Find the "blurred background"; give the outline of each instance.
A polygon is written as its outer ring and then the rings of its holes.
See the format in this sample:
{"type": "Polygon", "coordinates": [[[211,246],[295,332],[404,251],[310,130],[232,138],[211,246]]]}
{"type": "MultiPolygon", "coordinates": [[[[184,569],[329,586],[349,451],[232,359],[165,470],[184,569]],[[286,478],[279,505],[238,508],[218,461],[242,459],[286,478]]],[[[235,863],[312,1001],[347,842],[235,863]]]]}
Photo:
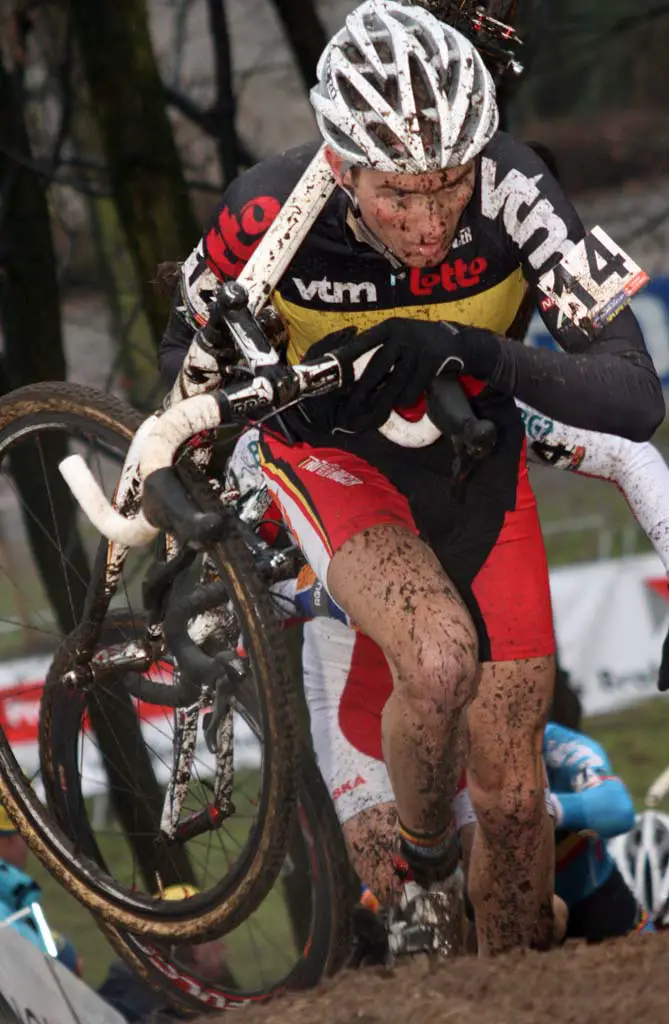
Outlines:
{"type": "MultiPolygon", "coordinates": [[[[159,263],[183,259],[195,244],[229,180],[262,157],[315,137],[307,94],[323,44],[355,4],[349,0],[0,0],[0,394],[34,381],[68,379],[117,393],[145,411],[163,398],[154,358],[170,303],[155,284],[159,263]]],[[[669,22],[669,4],[640,0],[565,0],[544,5],[527,56],[531,68],[513,100],[510,127],[522,139],[540,141],[553,149],[563,184],[588,226],[600,223],[652,277],[651,286],[633,302],[662,381],[669,387],[669,22]]],[[[669,711],[654,689],[659,653],[669,620],[669,597],[662,567],[614,486],[551,470],[533,471],[553,574],[557,629],[564,663],[581,691],[589,731],[603,741],[638,802],[667,759],[669,711]]],[[[57,596],[44,587],[13,485],[0,477],[0,721],[27,756],[35,750],[39,685],[53,645],[40,626],[57,618],[57,596]]],[[[85,977],[99,982],[111,954],[86,914],[33,863],[34,873],[45,887],[47,912],[86,952],[85,977]]],[[[550,344],[537,317],[530,331],[532,344],[550,344]]],[[[666,424],[655,439],[661,450],[669,448],[666,424]]]]}

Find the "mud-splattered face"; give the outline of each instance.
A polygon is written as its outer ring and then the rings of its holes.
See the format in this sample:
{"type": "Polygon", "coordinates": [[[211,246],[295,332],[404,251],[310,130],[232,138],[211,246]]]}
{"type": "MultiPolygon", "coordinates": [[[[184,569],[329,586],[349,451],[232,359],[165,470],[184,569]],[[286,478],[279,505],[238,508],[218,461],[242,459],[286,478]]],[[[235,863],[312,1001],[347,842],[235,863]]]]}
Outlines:
{"type": "Polygon", "coordinates": [[[355,194],[361,215],[367,226],[409,267],[426,267],[441,264],[448,254],[463,211],[471,199],[475,182],[475,160],[466,165],[438,172],[422,174],[393,174],[369,169],[347,170],[340,181],[355,194]]]}

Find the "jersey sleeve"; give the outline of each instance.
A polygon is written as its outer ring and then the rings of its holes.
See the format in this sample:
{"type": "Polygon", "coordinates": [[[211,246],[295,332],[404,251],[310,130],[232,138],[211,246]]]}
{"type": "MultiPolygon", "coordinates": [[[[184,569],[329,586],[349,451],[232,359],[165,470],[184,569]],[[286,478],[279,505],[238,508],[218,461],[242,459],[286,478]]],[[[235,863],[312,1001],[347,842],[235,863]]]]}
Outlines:
{"type": "Polygon", "coordinates": [[[544,755],[550,778],[559,780],[559,786],[551,786],[551,795],[557,818],[557,826],[567,831],[592,831],[604,839],[627,832],[633,827],[635,818],[633,802],[625,785],[614,773],[608,757],[602,747],[591,738],[550,722],[545,730],[544,755]]]}
{"type": "Polygon", "coordinates": [[[171,386],[176,378],[195,331],[206,322],[208,306],[220,281],[237,278],[255,251],[306,167],[314,151],[314,146],[306,146],[262,162],[241,175],[230,184],[198,245],[183,263],[169,321],[159,349],[159,360],[161,372],[167,384],[171,386]]]}
{"type": "Polygon", "coordinates": [[[583,430],[552,420],[518,401],[526,433],[528,461],[607,480],[615,484],[623,494],[633,514],[649,539],[669,575],[669,467],[659,451],[650,443],[636,443],[615,435],[583,430]]]}
{"type": "Polygon", "coordinates": [[[585,234],[580,217],[536,152],[500,132],[482,158],[479,188],[482,219],[496,235],[509,263],[521,266],[545,324],[563,351],[504,344],[490,383],[496,389],[515,396],[556,419],[586,429],[622,435],[636,441],[648,441],[664,416],[664,401],[661,386],[634,314],[627,307],[591,339],[573,325],[559,321],[556,307],[542,298],[538,288],[539,278],[561,260],[585,234]]]}
{"type": "Polygon", "coordinates": [[[502,246],[523,268],[526,279],[531,287],[535,287],[540,277],[560,261],[585,234],[585,229],[577,212],[544,162],[533,149],[504,133],[498,133],[482,155],[480,171],[480,209],[485,222],[491,223],[502,246]]]}

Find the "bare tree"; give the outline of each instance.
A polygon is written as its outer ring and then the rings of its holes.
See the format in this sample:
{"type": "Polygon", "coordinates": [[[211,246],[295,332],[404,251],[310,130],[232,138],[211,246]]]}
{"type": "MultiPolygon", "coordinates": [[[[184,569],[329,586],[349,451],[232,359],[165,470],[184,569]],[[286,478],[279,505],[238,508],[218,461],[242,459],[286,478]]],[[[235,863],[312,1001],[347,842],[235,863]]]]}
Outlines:
{"type": "Polygon", "coordinates": [[[234,96],[230,47],[224,0],[207,0],[208,15],[214,53],[214,71],[216,86],[216,98],[210,113],[216,124],[219,160],[224,186],[236,177],[238,171],[239,155],[235,124],[236,105],[234,96]]]}
{"type": "MultiPolygon", "coordinates": [[[[65,380],[66,372],[61,323],[60,299],[44,176],[34,163],[23,113],[22,69],[18,64],[12,73],[0,58],[0,169],[0,308],[5,340],[1,386],[3,393],[39,380],[65,380]]],[[[45,467],[52,469],[52,494],[45,488],[43,471],[37,451],[32,446],[23,450],[20,458],[11,459],[11,467],[21,500],[25,524],[39,571],[57,619],[65,630],[72,629],[72,601],[83,606],[87,565],[83,546],[75,544],[66,567],[39,524],[53,519],[49,502],[56,500],[62,527],[74,520],[73,500],[57,470],[57,460],[67,454],[60,438],[55,435],[48,441],[52,446],[45,456],[45,467]]]]}
{"type": "Polygon", "coordinates": [[[143,304],[157,344],[162,335],[168,313],[168,301],[153,285],[157,265],[165,260],[182,258],[191,249],[199,235],[171,126],[166,110],[163,86],[150,38],[145,0],[71,0],[71,10],[94,111],[98,121],[110,179],[120,218],[137,272],[143,304]]]}
{"type": "MultiPolygon", "coordinates": [[[[33,158],[23,111],[22,65],[11,72],[0,57],[0,216],[0,309],[5,339],[5,359],[1,368],[0,383],[3,392],[41,380],[65,380],[66,372],[61,323],[59,287],[46,190],[48,177],[33,158]]],[[[68,452],[68,437],[62,431],[42,433],[39,443],[23,443],[9,459],[33,556],[61,633],[69,634],[83,615],[90,570],[87,555],[78,530],[76,505],[57,467],[68,452]]],[[[163,790],[157,781],[130,697],[121,689],[121,694],[97,691],[89,709],[109,776],[112,801],[148,884],[154,884],[157,871],[166,885],[176,881],[193,881],[194,876],[186,851],[157,849],[150,838],[158,832],[163,790]],[[136,801],[127,791],[127,782],[119,777],[118,764],[142,781],[142,801],[136,801]]]]}
{"type": "Polygon", "coordinates": [[[5,336],[5,385],[12,388],[40,380],[64,380],[66,371],[60,316],[60,298],[44,178],[34,163],[23,114],[19,73],[11,74],[0,57],[0,180],[0,298],[5,336]]]}
{"type": "Polygon", "coordinates": [[[305,86],[308,90],[315,83],[317,62],[328,40],[328,36],[315,8],[313,0],[271,0],[281,21],[305,86]]]}

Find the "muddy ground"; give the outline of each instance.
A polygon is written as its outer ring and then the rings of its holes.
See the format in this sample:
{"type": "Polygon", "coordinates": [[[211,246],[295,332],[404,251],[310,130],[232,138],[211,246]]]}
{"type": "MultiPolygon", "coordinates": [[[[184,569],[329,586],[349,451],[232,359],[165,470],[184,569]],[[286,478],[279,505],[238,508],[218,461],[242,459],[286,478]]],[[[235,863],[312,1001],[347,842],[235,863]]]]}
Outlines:
{"type": "MultiPolygon", "coordinates": [[[[265,1007],[243,1008],[244,1024],[550,1024],[632,1024],[638,1020],[648,1024],[669,1024],[669,993],[666,988],[669,971],[669,933],[635,936],[593,947],[574,942],[550,954],[514,953],[489,961],[470,958],[432,963],[424,957],[390,970],[372,969],[342,974],[314,992],[282,997],[265,1007]]],[[[224,1017],[206,1017],[201,1024],[222,1021],[224,1017]]]]}

